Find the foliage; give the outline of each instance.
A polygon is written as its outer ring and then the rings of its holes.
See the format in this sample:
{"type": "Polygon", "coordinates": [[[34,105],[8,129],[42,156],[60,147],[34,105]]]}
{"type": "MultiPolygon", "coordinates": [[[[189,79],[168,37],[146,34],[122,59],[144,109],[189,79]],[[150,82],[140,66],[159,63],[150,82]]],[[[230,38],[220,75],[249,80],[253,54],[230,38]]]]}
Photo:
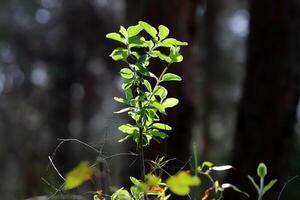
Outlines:
{"type": "Polygon", "coordinates": [[[260,178],[260,182],[259,185],[255,182],[254,178],[249,175],[248,176],[249,179],[255,188],[258,194],[258,200],[262,200],[263,197],[266,192],[270,190],[277,181],[277,179],[274,179],[270,181],[266,186],[264,183],[264,179],[267,174],[267,168],[265,164],[261,162],[258,166],[257,169],[257,174],[260,178]]]}
{"type": "Polygon", "coordinates": [[[181,46],[186,46],[188,43],[179,41],[173,38],[167,38],[169,34],[169,29],[163,25],[158,26],[158,30],[146,22],[141,21],[136,25],[127,27],[127,29],[122,26],[120,28],[119,33],[110,33],[105,36],[113,40],[122,43],[123,47],[119,47],[113,50],[110,56],[116,61],[124,61],[128,66],[121,69],[120,74],[124,79],[122,86],[124,93],[124,98],[117,97],[113,98],[120,103],[125,104],[126,107],[114,113],[126,113],[134,120],[135,124],[124,124],[119,126],[119,130],[127,135],[118,142],[122,142],[131,137],[138,145],[139,141],[143,146],[147,146],[152,139],[159,140],[168,137],[167,131],[173,129],[168,125],[160,122],[160,115],[167,115],[166,109],[176,106],[179,101],[175,98],[168,98],[168,91],[163,85],[164,82],[171,81],[181,81],[181,77],[175,74],[167,72],[171,64],[182,61],[183,57],[180,53],[181,46]],[[166,62],[166,66],[162,68],[160,76],[155,75],[150,68],[150,62],[152,58],[156,58],[166,62]],[[163,53],[162,50],[170,52],[168,54],[163,53]],[[140,142],[140,135],[142,139],[140,142]]]}
{"type": "Polygon", "coordinates": [[[77,166],[69,172],[66,174],[66,178],[64,186],[65,191],[66,190],[73,189],[77,187],[86,181],[90,180],[94,174],[95,172],[96,171],[92,168],[90,166],[89,162],[85,161],[81,161],[78,166],[77,166]]]}
{"type": "MultiPolygon", "coordinates": [[[[114,61],[124,61],[128,66],[124,67],[120,70],[120,75],[124,80],[122,86],[124,97],[114,97],[114,100],[126,106],[115,113],[119,114],[126,113],[132,119],[134,123],[127,123],[121,125],[117,128],[127,136],[118,141],[123,142],[130,138],[137,144],[141,161],[141,179],[130,177],[132,184],[129,191],[122,187],[114,192],[111,197],[111,200],[143,200],[148,199],[165,200],[169,199],[172,193],[181,196],[185,196],[190,195],[192,187],[201,185],[201,181],[200,177],[205,177],[211,182],[211,186],[207,188],[201,198],[201,200],[206,200],[211,197],[213,199],[218,200],[222,199],[224,190],[230,188],[249,197],[247,193],[241,190],[235,185],[228,183],[222,183],[213,177],[213,171],[224,171],[234,168],[230,165],[217,166],[208,161],[198,164],[197,148],[194,144],[194,173],[192,176],[189,171],[180,170],[173,176],[166,172],[168,177],[164,182],[161,177],[165,171],[163,167],[170,161],[158,156],[155,161],[150,161],[152,168],[151,172],[145,176],[145,163],[143,153],[143,148],[149,145],[152,140],[159,141],[168,137],[167,131],[172,130],[172,127],[161,122],[161,116],[167,115],[166,109],[174,107],[179,103],[178,99],[172,97],[168,97],[168,90],[163,86],[164,82],[173,81],[182,81],[181,76],[167,72],[171,64],[183,61],[183,57],[180,53],[180,48],[188,44],[173,38],[168,38],[169,34],[169,30],[165,25],[160,25],[158,29],[145,22],[141,21],[136,25],[127,27],[127,29],[121,26],[118,33],[110,33],[105,36],[122,44],[124,46],[114,49],[110,55],[114,61]],[[165,65],[158,76],[151,71],[150,62],[153,58],[160,59],[165,65]],[[168,54],[164,54],[167,48],[168,54]]],[[[88,162],[81,162],[79,165],[67,174],[64,187],[66,190],[75,188],[92,177],[95,172],[93,168],[90,167],[88,162]]],[[[261,200],[263,195],[277,182],[276,178],[264,187],[264,178],[267,173],[267,167],[261,162],[257,169],[257,173],[260,178],[260,186],[257,185],[252,177],[248,176],[259,194],[259,200],[261,200]]],[[[100,200],[105,199],[101,191],[95,193],[94,200],[100,200]]]]}

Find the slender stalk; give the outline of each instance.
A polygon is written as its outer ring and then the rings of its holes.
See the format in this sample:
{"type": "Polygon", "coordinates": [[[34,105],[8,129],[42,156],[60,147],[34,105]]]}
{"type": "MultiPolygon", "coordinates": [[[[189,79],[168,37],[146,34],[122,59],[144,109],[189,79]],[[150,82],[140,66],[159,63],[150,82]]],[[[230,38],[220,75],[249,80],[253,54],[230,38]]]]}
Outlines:
{"type": "Polygon", "coordinates": [[[258,200],[262,200],[263,195],[264,181],[264,177],[260,177],[260,188],[258,200]]]}
{"type": "Polygon", "coordinates": [[[139,130],[139,143],[138,148],[140,160],[140,166],[141,180],[145,181],[145,160],[144,155],[143,140],[143,129],[140,125],[139,130]]]}
{"type": "Polygon", "coordinates": [[[150,101],[154,95],[156,91],[155,88],[159,85],[162,80],[163,75],[166,73],[172,63],[169,63],[164,69],[157,80],[155,86],[153,87],[153,91],[151,93],[147,103],[146,102],[145,107],[147,107],[149,105],[150,101]]]}

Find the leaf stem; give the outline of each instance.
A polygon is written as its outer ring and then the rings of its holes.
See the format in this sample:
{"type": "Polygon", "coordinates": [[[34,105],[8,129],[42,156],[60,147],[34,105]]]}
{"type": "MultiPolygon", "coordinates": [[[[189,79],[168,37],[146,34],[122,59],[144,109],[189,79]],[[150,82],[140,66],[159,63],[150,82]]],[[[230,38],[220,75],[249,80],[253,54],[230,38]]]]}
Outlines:
{"type": "Polygon", "coordinates": [[[258,200],[262,200],[263,195],[264,181],[264,177],[260,177],[260,185],[259,196],[258,200]]]}

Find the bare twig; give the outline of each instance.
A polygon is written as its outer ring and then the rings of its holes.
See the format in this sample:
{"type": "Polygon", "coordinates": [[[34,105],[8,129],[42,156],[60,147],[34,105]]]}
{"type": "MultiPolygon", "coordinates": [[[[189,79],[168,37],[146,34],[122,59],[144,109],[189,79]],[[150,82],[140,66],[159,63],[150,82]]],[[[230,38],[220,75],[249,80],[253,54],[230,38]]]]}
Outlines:
{"type": "Polygon", "coordinates": [[[52,160],[50,156],[48,156],[48,158],[54,169],[61,178],[65,181],[66,180],[61,174],[56,167],[52,160]]]}
{"type": "Polygon", "coordinates": [[[278,200],[280,200],[282,194],[287,185],[293,181],[298,178],[298,175],[297,175],[293,177],[286,182],[280,192],[278,196],[278,200]]]}

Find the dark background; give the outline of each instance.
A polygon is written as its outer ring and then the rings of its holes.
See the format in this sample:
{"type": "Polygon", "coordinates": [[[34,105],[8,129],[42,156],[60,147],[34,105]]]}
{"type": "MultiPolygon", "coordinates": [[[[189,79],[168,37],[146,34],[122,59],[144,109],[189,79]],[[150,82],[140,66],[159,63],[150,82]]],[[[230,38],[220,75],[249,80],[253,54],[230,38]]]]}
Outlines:
{"type": "MultiPolygon", "coordinates": [[[[51,187],[58,187],[63,183],[49,163],[48,157],[52,154],[59,143],[58,138],[78,139],[101,150],[100,154],[76,141],[64,142],[57,151],[53,161],[63,175],[83,160],[97,161],[103,172],[100,178],[79,190],[72,192],[86,198],[88,191],[106,188],[110,185],[117,187],[128,184],[128,176],[138,176],[135,157],[126,153],[135,151],[135,147],[129,142],[119,145],[116,141],[123,136],[116,127],[126,120],[126,116],[112,114],[121,106],[111,99],[121,94],[118,72],[123,63],[113,63],[109,56],[116,43],[105,38],[106,33],[118,30],[120,25],[128,26],[136,24],[141,19],[155,26],[163,24],[170,28],[172,37],[189,42],[189,46],[183,49],[184,61],[171,68],[183,77],[183,82],[169,85],[170,95],[180,99],[180,104],[170,112],[165,122],[172,126],[173,130],[169,139],[161,144],[154,144],[146,153],[146,159],[154,159],[158,153],[177,159],[169,163],[166,170],[174,172],[191,158],[192,144],[196,142],[201,161],[209,160],[217,164],[233,164],[235,169],[219,177],[223,180],[229,181],[252,194],[251,200],[257,198],[247,178],[248,173],[255,176],[257,164],[262,161],[269,166],[267,180],[278,178],[279,182],[267,198],[276,199],[284,183],[292,177],[300,173],[300,125],[297,121],[300,117],[299,97],[300,85],[300,1],[296,0],[222,0],[64,0],[0,0],[0,198],[5,200],[22,199],[39,195],[51,195],[56,191],[51,187]]],[[[295,179],[282,194],[282,199],[299,199],[300,180],[295,179]]],[[[245,199],[241,194],[227,192],[224,199],[245,199]]]]}

